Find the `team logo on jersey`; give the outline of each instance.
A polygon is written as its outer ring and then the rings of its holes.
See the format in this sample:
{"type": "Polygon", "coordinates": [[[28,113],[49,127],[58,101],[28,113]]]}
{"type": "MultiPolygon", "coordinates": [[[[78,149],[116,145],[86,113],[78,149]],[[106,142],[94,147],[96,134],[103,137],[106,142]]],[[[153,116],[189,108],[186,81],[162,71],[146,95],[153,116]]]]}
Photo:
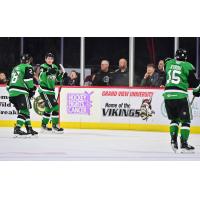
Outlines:
{"type": "Polygon", "coordinates": [[[103,82],[105,83],[109,83],[109,78],[110,80],[109,76],[105,76],[104,78],[103,76],[103,82]]]}
{"type": "Polygon", "coordinates": [[[43,99],[42,100],[41,96],[39,96],[35,98],[33,104],[34,111],[39,115],[43,115],[43,113],[45,109],[45,103],[43,99]]]}
{"type": "Polygon", "coordinates": [[[49,75],[48,78],[52,80],[55,80],[56,78],[56,76],[54,75],[49,75]]]}

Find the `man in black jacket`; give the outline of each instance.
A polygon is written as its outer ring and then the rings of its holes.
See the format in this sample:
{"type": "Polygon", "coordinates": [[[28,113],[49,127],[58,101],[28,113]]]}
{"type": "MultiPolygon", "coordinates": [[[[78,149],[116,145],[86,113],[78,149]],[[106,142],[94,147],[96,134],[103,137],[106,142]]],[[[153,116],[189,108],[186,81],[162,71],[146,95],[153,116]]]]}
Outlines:
{"type": "Polygon", "coordinates": [[[119,61],[119,68],[113,73],[112,74],[111,84],[114,86],[129,86],[129,73],[128,69],[127,60],[125,58],[121,58],[119,61]]]}
{"type": "Polygon", "coordinates": [[[159,75],[156,71],[155,73],[155,69],[154,64],[148,64],[147,66],[147,70],[144,76],[144,77],[141,82],[141,86],[152,87],[159,87],[159,75]]]}
{"type": "Polygon", "coordinates": [[[101,67],[100,71],[95,74],[92,78],[92,85],[97,86],[109,86],[110,84],[110,78],[109,65],[109,61],[107,60],[102,60],[101,63],[101,67]]]}

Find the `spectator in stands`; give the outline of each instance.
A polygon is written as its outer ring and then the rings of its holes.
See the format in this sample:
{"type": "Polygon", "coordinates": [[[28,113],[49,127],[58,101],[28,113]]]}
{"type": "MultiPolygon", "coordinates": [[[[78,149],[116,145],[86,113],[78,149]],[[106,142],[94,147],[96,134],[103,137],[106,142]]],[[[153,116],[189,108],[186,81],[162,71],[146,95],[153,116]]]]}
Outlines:
{"type": "Polygon", "coordinates": [[[62,82],[63,80],[62,84],[67,86],[69,82],[70,79],[67,72],[65,72],[63,76],[63,78],[62,82]]]}
{"type": "Polygon", "coordinates": [[[102,60],[101,63],[101,67],[100,71],[93,75],[92,78],[92,85],[97,86],[109,86],[110,84],[110,76],[109,65],[109,61],[107,60],[102,60]]]}
{"type": "Polygon", "coordinates": [[[5,73],[1,72],[0,73],[0,84],[7,84],[8,81],[7,80],[5,73]]]}
{"type": "Polygon", "coordinates": [[[93,79],[94,75],[95,74],[93,74],[86,76],[86,78],[84,80],[84,86],[92,86],[92,81],[94,78],[93,79]]]}
{"type": "Polygon", "coordinates": [[[121,58],[119,61],[119,66],[117,70],[112,74],[111,83],[111,85],[116,86],[129,86],[129,74],[127,64],[127,60],[125,58],[121,58]]]}
{"type": "Polygon", "coordinates": [[[63,85],[74,86],[79,86],[80,84],[80,75],[77,71],[73,70],[69,73],[71,74],[68,76],[66,72],[64,75],[63,81],[63,85]]]}
{"type": "Polygon", "coordinates": [[[158,86],[163,87],[164,87],[166,80],[166,75],[164,67],[165,66],[164,61],[165,60],[160,60],[158,63],[158,67],[157,72],[159,75],[159,82],[158,86]]]}
{"type": "Polygon", "coordinates": [[[141,82],[141,86],[152,87],[159,87],[159,75],[156,71],[155,73],[155,68],[154,64],[148,64],[147,66],[147,70],[144,76],[144,77],[141,82]]]}

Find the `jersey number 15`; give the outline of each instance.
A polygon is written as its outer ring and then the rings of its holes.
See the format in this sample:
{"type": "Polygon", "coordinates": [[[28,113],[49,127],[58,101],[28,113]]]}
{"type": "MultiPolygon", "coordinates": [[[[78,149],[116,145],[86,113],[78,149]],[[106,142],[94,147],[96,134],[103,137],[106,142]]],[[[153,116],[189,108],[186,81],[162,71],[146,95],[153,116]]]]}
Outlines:
{"type": "Polygon", "coordinates": [[[167,84],[171,83],[175,84],[179,84],[181,80],[179,76],[181,73],[181,71],[173,70],[169,70],[168,75],[168,77],[167,84]]]}

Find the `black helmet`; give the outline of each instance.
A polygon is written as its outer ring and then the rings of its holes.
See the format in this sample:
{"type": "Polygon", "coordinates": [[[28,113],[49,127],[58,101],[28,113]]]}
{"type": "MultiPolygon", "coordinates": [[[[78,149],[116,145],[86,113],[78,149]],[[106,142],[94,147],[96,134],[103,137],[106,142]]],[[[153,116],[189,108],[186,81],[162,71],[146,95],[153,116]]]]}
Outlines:
{"type": "Polygon", "coordinates": [[[32,56],[29,54],[23,54],[20,59],[21,61],[21,63],[29,63],[30,61],[30,64],[33,60],[32,56]]]}
{"type": "Polygon", "coordinates": [[[187,60],[187,51],[184,49],[180,48],[176,51],[175,58],[178,60],[183,61],[187,60]]]}
{"type": "Polygon", "coordinates": [[[51,57],[54,58],[54,55],[51,53],[46,53],[45,58],[46,60],[47,57],[51,57]]]}

